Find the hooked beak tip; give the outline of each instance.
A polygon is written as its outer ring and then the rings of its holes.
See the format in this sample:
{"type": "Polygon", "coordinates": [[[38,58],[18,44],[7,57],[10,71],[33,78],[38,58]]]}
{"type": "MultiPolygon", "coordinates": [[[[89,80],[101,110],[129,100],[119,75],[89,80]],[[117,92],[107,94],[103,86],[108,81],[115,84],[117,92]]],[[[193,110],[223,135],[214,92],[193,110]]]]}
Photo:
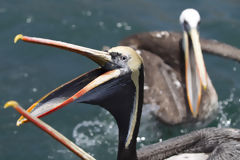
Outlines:
{"type": "Polygon", "coordinates": [[[18,103],[18,102],[12,100],[7,102],[6,102],[4,106],[4,109],[11,107],[15,108],[20,105],[18,103]]]}
{"type": "Polygon", "coordinates": [[[22,40],[23,39],[23,35],[21,34],[17,34],[19,35],[16,35],[14,39],[14,43],[15,43],[19,42],[17,41],[21,39],[22,40]]]}
{"type": "Polygon", "coordinates": [[[25,117],[22,116],[17,120],[16,125],[17,126],[19,126],[25,123],[27,120],[25,117]]]}
{"type": "MultiPolygon", "coordinates": [[[[19,103],[13,100],[6,102],[4,106],[4,109],[11,107],[15,108],[15,109],[19,107],[20,107],[19,103]]],[[[18,120],[16,124],[16,126],[19,126],[25,122],[26,120],[22,115],[18,120]]]]}
{"type": "Polygon", "coordinates": [[[23,124],[23,122],[18,120],[16,123],[16,127],[17,125],[18,127],[23,124]]]}

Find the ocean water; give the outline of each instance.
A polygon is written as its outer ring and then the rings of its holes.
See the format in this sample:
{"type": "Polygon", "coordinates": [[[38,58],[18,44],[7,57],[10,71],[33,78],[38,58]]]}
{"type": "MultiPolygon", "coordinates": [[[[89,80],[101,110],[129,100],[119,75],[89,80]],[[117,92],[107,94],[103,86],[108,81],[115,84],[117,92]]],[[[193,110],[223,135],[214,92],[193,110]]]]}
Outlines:
{"type": "MultiPolygon", "coordinates": [[[[7,160],[15,159],[22,160],[28,159],[41,160],[74,160],[78,158],[57,142],[30,123],[17,128],[15,124],[19,114],[12,109],[4,110],[2,107],[6,101],[13,99],[18,101],[25,109],[52,89],[98,66],[83,56],[49,47],[30,44],[20,42],[14,45],[13,40],[15,35],[21,33],[25,35],[43,37],[72,43],[96,49],[101,49],[105,46],[116,46],[120,40],[130,35],[137,33],[156,30],[181,31],[178,19],[179,15],[183,9],[191,7],[198,9],[202,18],[200,29],[201,37],[215,39],[235,46],[240,48],[240,2],[236,0],[180,0],[123,0],[119,1],[113,0],[64,0],[38,1],[0,0],[0,7],[0,132],[0,160],[7,160]]],[[[118,132],[115,121],[109,113],[97,106],[74,103],[42,119],[51,125],[95,157],[97,159],[116,159],[118,132]]],[[[240,128],[240,64],[234,61],[210,55],[204,55],[208,72],[219,96],[220,112],[208,126],[240,128]]],[[[180,126],[170,127],[159,123],[156,119],[146,112],[143,116],[138,141],[138,147],[167,139],[190,131],[200,127],[196,126],[180,126]]]]}

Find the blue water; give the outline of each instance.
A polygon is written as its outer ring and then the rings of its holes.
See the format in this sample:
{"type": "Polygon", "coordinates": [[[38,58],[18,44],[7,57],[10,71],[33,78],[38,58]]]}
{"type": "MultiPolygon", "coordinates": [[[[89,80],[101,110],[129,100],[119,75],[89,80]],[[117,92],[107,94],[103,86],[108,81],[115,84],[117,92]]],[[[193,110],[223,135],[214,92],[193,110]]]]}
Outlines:
{"type": "MultiPolygon", "coordinates": [[[[26,1],[12,0],[1,0],[0,7],[0,106],[3,106],[6,101],[13,99],[19,101],[25,109],[45,94],[65,82],[96,67],[94,63],[79,55],[53,48],[28,44],[21,42],[13,45],[13,39],[15,35],[20,33],[31,36],[36,36],[60,40],[100,50],[104,46],[116,46],[121,39],[135,33],[157,30],[181,31],[178,20],[180,12],[185,8],[193,7],[199,10],[202,18],[200,30],[202,37],[216,39],[230,44],[240,48],[240,2],[236,0],[170,0],[123,0],[119,1],[101,0],[59,0],[43,1],[31,0],[26,1]]],[[[115,122],[109,113],[99,107],[74,103],[43,119],[98,159],[115,159],[117,150],[117,128],[115,122]]],[[[73,160],[78,158],[36,127],[29,123],[19,127],[14,126],[19,115],[12,109],[4,110],[0,107],[0,160],[9,160],[13,159],[24,160],[28,159],[41,160],[73,160]]],[[[216,118],[209,126],[240,128],[240,82],[240,66],[237,62],[209,55],[204,55],[208,72],[217,91],[221,108],[216,118]]],[[[143,115],[138,142],[138,147],[188,132],[198,127],[186,126],[170,127],[160,124],[152,115],[143,115]]]]}

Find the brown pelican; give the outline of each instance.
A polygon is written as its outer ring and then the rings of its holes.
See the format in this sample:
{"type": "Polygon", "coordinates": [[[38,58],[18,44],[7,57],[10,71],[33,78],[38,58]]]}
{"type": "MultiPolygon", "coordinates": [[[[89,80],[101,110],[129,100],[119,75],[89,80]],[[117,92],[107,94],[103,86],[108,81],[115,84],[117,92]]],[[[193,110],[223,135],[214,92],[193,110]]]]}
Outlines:
{"type": "Polygon", "coordinates": [[[240,50],[225,44],[223,44],[213,40],[199,40],[198,26],[200,21],[200,15],[195,9],[186,9],[181,14],[179,19],[183,29],[183,34],[163,31],[164,32],[152,32],[137,34],[129,37],[121,42],[121,45],[130,46],[140,52],[143,58],[145,67],[145,89],[144,104],[157,104],[153,107],[154,114],[164,122],[172,125],[194,120],[195,121],[204,121],[209,119],[213,113],[217,111],[218,105],[217,103],[218,99],[215,89],[206,71],[201,49],[202,46],[203,51],[209,52],[234,59],[240,60],[240,50]]]}
{"type": "MultiPolygon", "coordinates": [[[[50,40],[39,38],[18,35],[15,40],[21,39],[23,41],[53,46],[59,48],[68,50],[82,54],[100,65],[100,68],[94,70],[84,74],[64,84],[52,91],[36,102],[27,110],[31,115],[39,117],[46,115],[74,101],[84,103],[99,105],[109,111],[115,119],[119,129],[118,160],[140,160],[155,159],[159,160],[169,158],[172,156],[177,156],[181,153],[205,153],[200,155],[201,158],[216,159],[220,160],[231,159],[238,159],[240,154],[240,147],[239,143],[240,137],[240,131],[232,129],[224,129],[210,128],[197,131],[159,143],[148,146],[136,151],[136,139],[138,134],[142,110],[144,81],[143,64],[142,58],[131,48],[122,46],[114,47],[107,51],[100,51],[87,48],[63,42],[50,40]]],[[[18,126],[28,120],[22,116],[17,122],[18,126]]],[[[5,108],[12,105],[17,109],[18,103],[7,102],[5,108]]],[[[41,123],[35,123],[44,130],[47,128],[41,123]]],[[[31,121],[35,121],[33,118],[31,121]]],[[[60,139],[58,141],[64,141],[60,139]]]]}

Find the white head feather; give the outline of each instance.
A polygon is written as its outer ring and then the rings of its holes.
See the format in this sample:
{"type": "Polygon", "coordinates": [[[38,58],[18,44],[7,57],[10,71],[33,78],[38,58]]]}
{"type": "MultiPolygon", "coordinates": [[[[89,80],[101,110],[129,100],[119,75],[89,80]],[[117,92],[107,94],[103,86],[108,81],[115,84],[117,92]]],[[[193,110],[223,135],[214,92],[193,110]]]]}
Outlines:
{"type": "Polygon", "coordinates": [[[184,22],[187,22],[190,28],[197,28],[198,24],[200,21],[200,15],[197,10],[190,8],[189,9],[185,9],[184,12],[183,10],[179,18],[180,23],[183,25],[184,25],[184,22]]]}

